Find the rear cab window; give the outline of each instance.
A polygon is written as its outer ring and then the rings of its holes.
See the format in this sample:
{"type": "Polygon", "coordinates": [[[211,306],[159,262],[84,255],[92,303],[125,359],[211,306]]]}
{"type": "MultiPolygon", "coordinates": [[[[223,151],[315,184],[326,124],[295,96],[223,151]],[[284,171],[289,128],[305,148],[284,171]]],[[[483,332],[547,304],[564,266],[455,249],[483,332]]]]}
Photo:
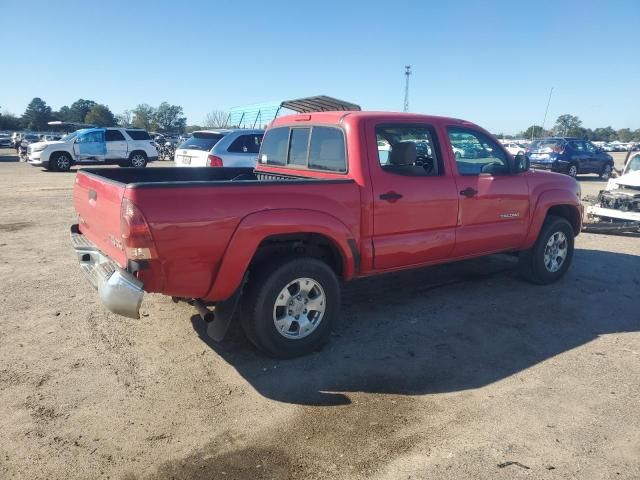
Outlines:
{"type": "Polygon", "coordinates": [[[345,137],[343,131],[337,127],[315,125],[317,126],[293,127],[276,127],[269,130],[265,133],[260,150],[259,159],[259,164],[299,169],[340,173],[346,173],[347,167],[345,137]]]}

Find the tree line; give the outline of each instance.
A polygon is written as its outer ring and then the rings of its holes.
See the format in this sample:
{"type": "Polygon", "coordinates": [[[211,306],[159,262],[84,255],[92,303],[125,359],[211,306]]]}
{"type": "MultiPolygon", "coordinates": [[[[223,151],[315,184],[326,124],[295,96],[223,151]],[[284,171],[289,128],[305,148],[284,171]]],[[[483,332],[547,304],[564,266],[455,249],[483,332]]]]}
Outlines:
{"type": "MultiPolygon", "coordinates": [[[[35,97],[27,106],[25,111],[20,117],[6,112],[0,114],[0,130],[20,130],[25,129],[37,131],[53,130],[48,124],[49,121],[59,121],[90,124],[102,127],[116,126],[145,129],[149,131],[168,133],[183,133],[190,130],[187,126],[187,119],[183,115],[183,110],[181,106],[162,102],[157,108],[146,104],[140,104],[130,110],[126,110],[120,114],[114,114],[107,105],[101,104],[91,100],[79,99],[68,106],[66,105],[55,111],[41,98],[35,97]]],[[[194,126],[193,130],[200,127],[194,126]]]]}
{"type": "Polygon", "coordinates": [[[623,142],[640,141],[640,129],[632,130],[628,128],[624,128],[616,130],[609,126],[592,129],[584,127],[582,122],[577,115],[563,114],[558,117],[553,127],[547,130],[538,125],[533,125],[514,136],[509,136],[499,135],[500,137],[509,138],[521,138],[525,139],[540,138],[551,136],[566,136],[583,138],[592,141],[602,141],[607,142],[618,141],[623,142]]]}

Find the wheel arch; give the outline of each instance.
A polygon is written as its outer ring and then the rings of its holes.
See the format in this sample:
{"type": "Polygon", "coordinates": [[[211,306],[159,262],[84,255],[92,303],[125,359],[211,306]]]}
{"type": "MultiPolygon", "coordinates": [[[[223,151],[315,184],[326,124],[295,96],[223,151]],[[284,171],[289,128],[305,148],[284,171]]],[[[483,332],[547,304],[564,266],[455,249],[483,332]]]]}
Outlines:
{"type": "Polygon", "coordinates": [[[550,190],[541,194],[534,211],[529,229],[523,249],[531,248],[535,242],[541,230],[545,220],[548,216],[552,215],[564,218],[570,223],[576,236],[580,233],[582,225],[583,207],[580,201],[577,197],[574,199],[569,196],[569,192],[562,190],[550,190]]]}
{"type": "Polygon", "coordinates": [[[230,297],[240,286],[247,270],[277,255],[303,255],[319,258],[328,263],[338,277],[347,280],[353,277],[359,266],[359,254],[355,237],[348,227],[332,215],[318,211],[295,209],[283,209],[258,212],[247,216],[240,222],[226,248],[221,263],[206,299],[213,301],[220,301],[230,297]]]}

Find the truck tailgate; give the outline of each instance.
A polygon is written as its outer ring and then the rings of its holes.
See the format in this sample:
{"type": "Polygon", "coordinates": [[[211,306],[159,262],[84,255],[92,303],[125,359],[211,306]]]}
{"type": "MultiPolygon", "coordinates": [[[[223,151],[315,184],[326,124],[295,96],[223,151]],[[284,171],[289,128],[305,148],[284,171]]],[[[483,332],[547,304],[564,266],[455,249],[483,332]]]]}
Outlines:
{"type": "Polygon", "coordinates": [[[126,188],[125,184],[111,181],[79,171],[76,176],[73,197],[74,206],[79,216],[79,229],[82,234],[101,251],[119,264],[123,269],[128,263],[122,245],[120,221],[120,212],[122,199],[126,188]]]}

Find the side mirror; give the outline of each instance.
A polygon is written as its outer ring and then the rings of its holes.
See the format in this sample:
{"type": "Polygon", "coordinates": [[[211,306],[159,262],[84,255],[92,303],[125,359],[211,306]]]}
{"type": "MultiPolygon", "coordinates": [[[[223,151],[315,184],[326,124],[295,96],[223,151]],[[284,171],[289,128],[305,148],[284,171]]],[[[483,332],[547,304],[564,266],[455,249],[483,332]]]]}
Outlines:
{"type": "Polygon", "coordinates": [[[514,157],[515,161],[515,173],[519,173],[527,171],[530,169],[530,161],[528,155],[521,153],[519,153],[514,157]]]}

